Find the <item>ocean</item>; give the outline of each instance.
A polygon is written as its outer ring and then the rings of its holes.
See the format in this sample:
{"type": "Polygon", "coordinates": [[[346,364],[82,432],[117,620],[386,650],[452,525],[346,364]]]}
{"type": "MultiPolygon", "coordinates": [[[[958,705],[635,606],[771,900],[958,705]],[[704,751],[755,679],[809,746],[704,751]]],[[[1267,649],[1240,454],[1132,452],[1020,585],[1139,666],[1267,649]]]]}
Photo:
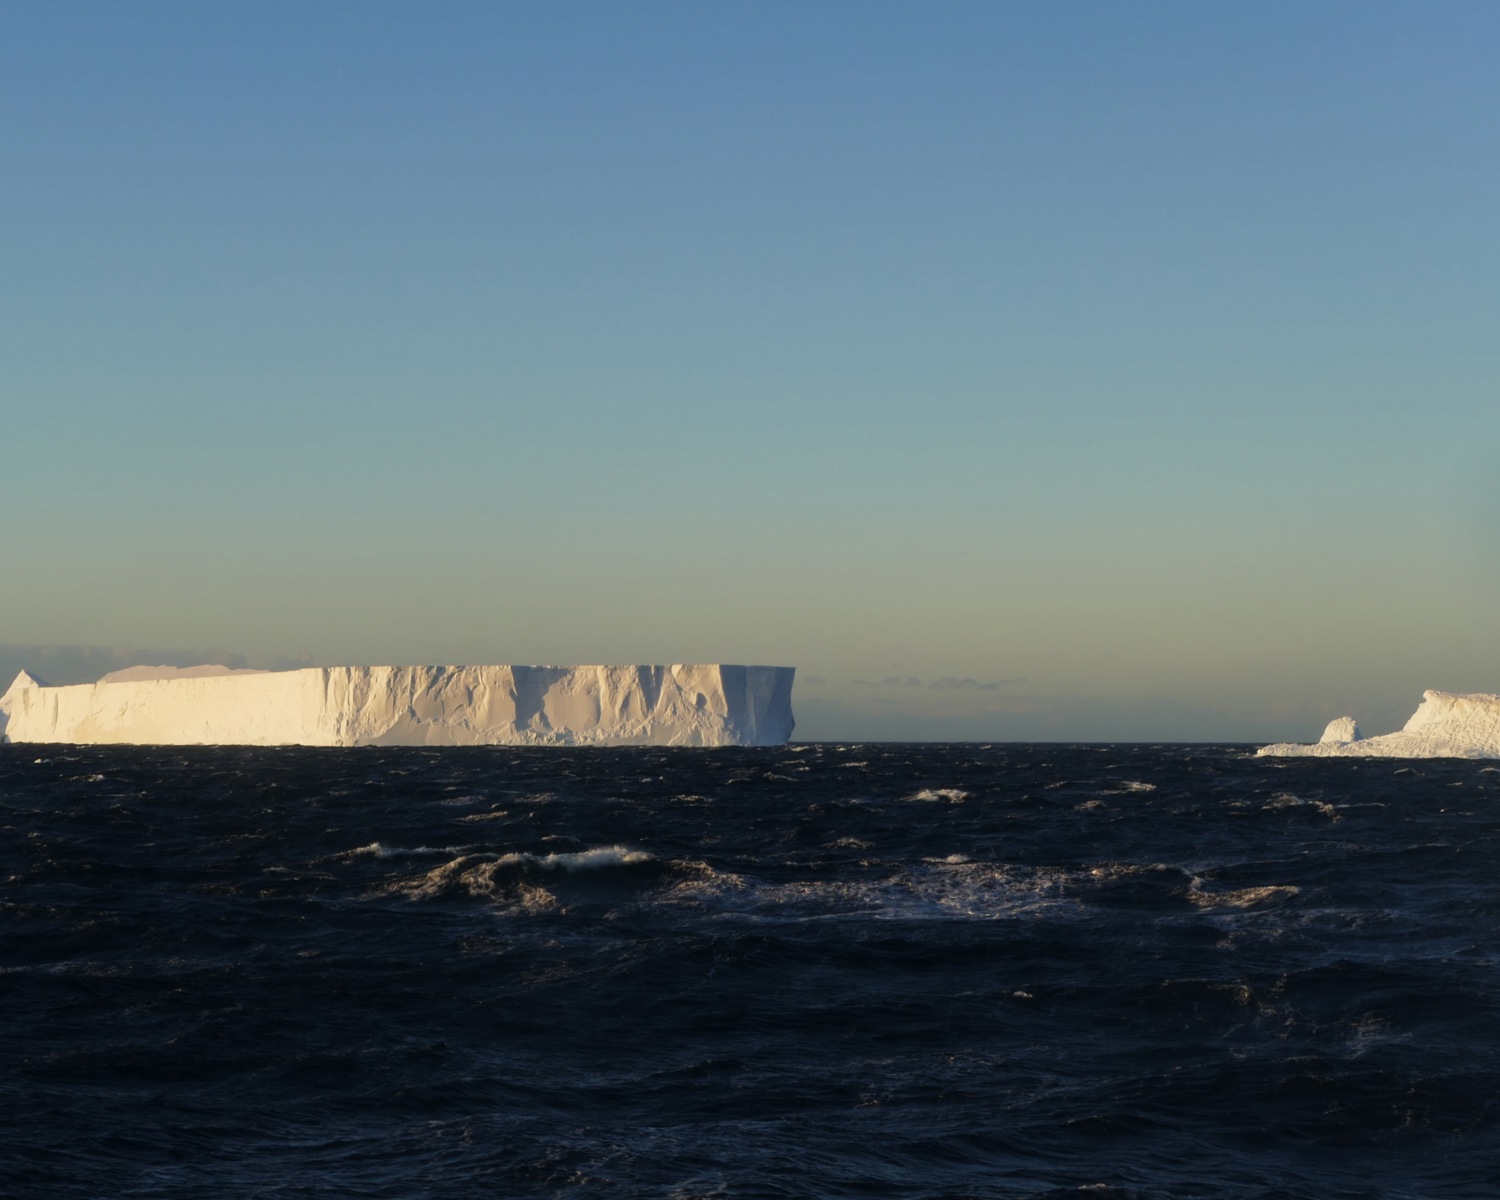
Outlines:
{"type": "Polygon", "coordinates": [[[805,744],[754,750],[0,748],[0,1196],[22,1200],[560,1197],[1246,1198],[1500,1197],[1500,765],[1461,761],[1257,760],[1246,746],[805,744]]]}

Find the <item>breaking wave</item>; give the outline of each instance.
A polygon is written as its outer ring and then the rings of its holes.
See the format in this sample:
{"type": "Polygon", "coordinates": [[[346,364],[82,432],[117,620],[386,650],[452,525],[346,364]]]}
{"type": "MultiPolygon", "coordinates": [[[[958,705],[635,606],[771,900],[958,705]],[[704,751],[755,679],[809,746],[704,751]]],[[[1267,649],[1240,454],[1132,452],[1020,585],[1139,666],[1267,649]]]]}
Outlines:
{"type": "Polygon", "coordinates": [[[916,801],[944,801],[952,803],[960,803],[968,797],[968,792],[955,788],[925,788],[915,794],[909,798],[916,801]]]}
{"type": "Polygon", "coordinates": [[[508,853],[497,858],[497,865],[532,865],[545,870],[584,871],[654,862],[654,855],[619,845],[614,845],[575,852],[554,852],[543,855],[527,853],[508,853]]]}

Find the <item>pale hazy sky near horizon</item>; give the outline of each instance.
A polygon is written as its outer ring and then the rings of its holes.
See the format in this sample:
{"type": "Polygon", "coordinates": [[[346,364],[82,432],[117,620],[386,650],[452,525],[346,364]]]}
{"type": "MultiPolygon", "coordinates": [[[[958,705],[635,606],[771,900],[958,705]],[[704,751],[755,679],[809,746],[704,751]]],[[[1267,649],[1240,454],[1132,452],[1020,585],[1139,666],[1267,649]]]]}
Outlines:
{"type": "Polygon", "coordinates": [[[48,3],[0,8],[0,429],[8,501],[0,535],[0,643],[226,648],[255,662],[765,662],[797,665],[798,736],[821,738],[1314,739],[1327,718],[1352,710],[1371,733],[1398,726],[1427,688],[1500,691],[1500,496],[1495,455],[1500,424],[1500,8],[1492,3],[410,3],[48,3]]]}

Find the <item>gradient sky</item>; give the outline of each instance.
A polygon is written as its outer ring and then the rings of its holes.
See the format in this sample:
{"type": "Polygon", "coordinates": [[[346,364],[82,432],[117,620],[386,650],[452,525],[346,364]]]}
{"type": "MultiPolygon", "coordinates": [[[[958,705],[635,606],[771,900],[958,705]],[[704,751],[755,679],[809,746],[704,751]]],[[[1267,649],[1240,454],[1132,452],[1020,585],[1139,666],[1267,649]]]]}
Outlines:
{"type": "Polygon", "coordinates": [[[48,3],[0,7],[0,643],[224,648],[263,662],[765,662],[797,665],[799,737],[1306,740],[1348,710],[1372,733],[1397,727],[1428,688],[1500,691],[1500,463],[1500,6],[1487,3],[470,3],[48,3]]]}

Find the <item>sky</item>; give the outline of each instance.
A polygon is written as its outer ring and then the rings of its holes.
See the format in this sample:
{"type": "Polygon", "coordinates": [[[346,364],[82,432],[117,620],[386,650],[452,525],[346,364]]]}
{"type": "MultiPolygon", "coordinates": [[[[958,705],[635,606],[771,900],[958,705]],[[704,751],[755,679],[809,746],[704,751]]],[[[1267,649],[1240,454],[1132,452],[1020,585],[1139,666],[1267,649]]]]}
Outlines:
{"type": "Polygon", "coordinates": [[[795,665],[799,739],[1309,740],[1347,711],[1370,733],[1399,727],[1426,689],[1500,692],[1500,337],[1500,6],[1487,3],[809,3],[50,3],[0,6],[0,655],[74,664],[205,653],[249,663],[754,662],[795,665]]]}

